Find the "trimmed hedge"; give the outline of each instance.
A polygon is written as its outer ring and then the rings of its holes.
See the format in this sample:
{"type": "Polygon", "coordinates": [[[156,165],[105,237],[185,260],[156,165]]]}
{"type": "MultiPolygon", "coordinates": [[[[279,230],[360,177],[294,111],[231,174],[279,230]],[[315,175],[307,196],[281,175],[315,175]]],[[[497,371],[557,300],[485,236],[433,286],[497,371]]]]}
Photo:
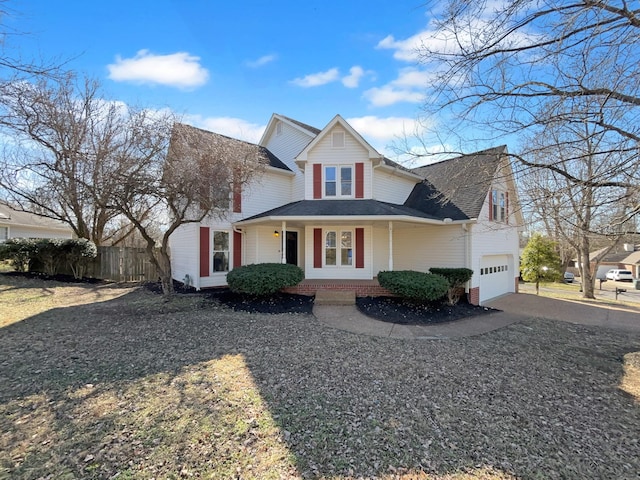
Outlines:
{"type": "Polygon", "coordinates": [[[28,271],[30,262],[36,255],[35,240],[24,238],[14,238],[8,240],[0,245],[0,260],[9,260],[9,261],[13,269],[19,272],[24,272],[28,271]]]}
{"type": "Polygon", "coordinates": [[[403,271],[383,271],[379,272],[377,278],[381,286],[398,296],[416,301],[434,301],[443,297],[447,292],[449,288],[449,283],[444,277],[430,273],[426,273],[409,270],[403,271]]]}
{"type": "Polygon", "coordinates": [[[464,286],[464,284],[470,280],[473,274],[473,270],[465,268],[444,268],[434,267],[429,269],[430,273],[442,276],[446,278],[450,286],[448,290],[448,301],[450,305],[455,305],[460,300],[461,294],[461,290],[464,286]]]}
{"type": "Polygon", "coordinates": [[[273,263],[265,263],[242,266],[231,270],[227,275],[227,282],[230,289],[234,292],[257,296],[265,296],[273,294],[279,291],[283,288],[296,285],[304,279],[304,274],[301,268],[297,266],[289,264],[273,263]]]}
{"type": "Polygon", "coordinates": [[[82,278],[90,261],[97,256],[97,249],[94,243],[84,239],[36,239],[14,238],[0,244],[0,260],[9,260],[13,268],[18,272],[35,271],[41,271],[48,275],[53,276],[57,273],[60,266],[66,262],[70,266],[75,278],[82,278]]]}

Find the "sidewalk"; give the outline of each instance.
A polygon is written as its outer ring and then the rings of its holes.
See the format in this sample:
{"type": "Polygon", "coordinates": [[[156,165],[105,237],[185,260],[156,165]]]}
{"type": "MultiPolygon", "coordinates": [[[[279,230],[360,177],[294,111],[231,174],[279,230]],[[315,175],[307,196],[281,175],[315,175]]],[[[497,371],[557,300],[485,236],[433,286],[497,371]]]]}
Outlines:
{"type": "Polygon", "coordinates": [[[521,293],[506,295],[488,303],[488,306],[502,311],[447,323],[431,325],[401,325],[379,321],[363,315],[354,305],[314,305],[313,313],[320,322],[332,327],[358,334],[401,339],[434,340],[466,337],[478,335],[492,331],[528,318],[543,318],[579,324],[611,328],[640,333],[640,307],[635,307],[555,299],[528,294],[521,293]]]}

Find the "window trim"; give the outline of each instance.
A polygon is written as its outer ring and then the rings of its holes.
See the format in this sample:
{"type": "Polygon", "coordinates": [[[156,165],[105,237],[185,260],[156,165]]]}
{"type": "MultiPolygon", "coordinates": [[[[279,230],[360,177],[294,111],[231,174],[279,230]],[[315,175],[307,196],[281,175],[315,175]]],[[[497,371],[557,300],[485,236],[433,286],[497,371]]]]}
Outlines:
{"type": "Polygon", "coordinates": [[[322,230],[323,234],[322,251],[322,268],[328,268],[351,269],[355,268],[356,261],[355,242],[356,235],[354,228],[327,228],[322,230]],[[343,248],[341,242],[343,233],[350,233],[351,239],[351,247],[343,248]],[[327,250],[334,249],[335,251],[335,258],[336,264],[327,264],[327,250]],[[342,264],[342,250],[351,250],[351,256],[347,255],[351,262],[350,264],[342,264]],[[329,233],[334,233],[336,240],[335,247],[327,247],[327,237],[329,233]]]}
{"type": "Polygon", "coordinates": [[[7,226],[0,226],[0,230],[5,229],[6,229],[6,237],[4,238],[3,239],[0,235],[0,243],[4,243],[5,241],[9,240],[10,236],[10,228],[7,224],[7,226]]]}
{"type": "Polygon", "coordinates": [[[323,177],[322,188],[322,198],[327,198],[331,199],[338,198],[355,198],[355,186],[356,182],[354,178],[355,169],[355,165],[351,164],[328,164],[323,166],[322,173],[323,177]],[[335,195],[327,195],[327,169],[334,168],[335,170],[335,195]],[[346,195],[342,193],[342,170],[348,168],[350,171],[350,194],[346,195]]]}
{"type": "Polygon", "coordinates": [[[491,189],[491,202],[490,206],[491,208],[490,215],[490,219],[495,222],[502,223],[507,223],[507,192],[503,190],[497,189],[491,189]]]}
{"type": "MultiPolygon", "coordinates": [[[[231,252],[230,243],[230,235],[228,230],[220,230],[212,229],[211,236],[211,270],[212,274],[227,274],[230,270],[230,256],[231,252]],[[216,237],[216,233],[222,233],[226,234],[226,250],[216,250],[216,243],[215,245],[216,237]],[[216,270],[216,263],[215,258],[217,253],[222,253],[226,255],[222,258],[226,261],[226,269],[220,270],[216,270]]],[[[223,267],[225,266],[223,262],[223,267]]]]}

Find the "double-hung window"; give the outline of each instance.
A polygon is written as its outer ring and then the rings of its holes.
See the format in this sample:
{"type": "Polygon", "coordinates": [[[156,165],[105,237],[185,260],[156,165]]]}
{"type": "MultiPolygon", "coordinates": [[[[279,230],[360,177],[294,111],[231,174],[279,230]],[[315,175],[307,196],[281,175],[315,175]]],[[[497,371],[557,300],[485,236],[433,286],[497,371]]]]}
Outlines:
{"type": "Polygon", "coordinates": [[[213,272],[227,272],[229,269],[229,233],[225,231],[213,231],[213,272]]]}
{"type": "Polygon", "coordinates": [[[325,266],[349,267],[353,265],[353,232],[350,230],[330,230],[325,232],[325,250],[324,254],[325,266]]]}
{"type": "Polygon", "coordinates": [[[4,226],[0,226],[0,243],[2,243],[8,240],[8,228],[10,227],[4,226]]]}
{"type": "Polygon", "coordinates": [[[353,197],[353,167],[349,165],[350,166],[324,166],[324,197],[353,197]]]}

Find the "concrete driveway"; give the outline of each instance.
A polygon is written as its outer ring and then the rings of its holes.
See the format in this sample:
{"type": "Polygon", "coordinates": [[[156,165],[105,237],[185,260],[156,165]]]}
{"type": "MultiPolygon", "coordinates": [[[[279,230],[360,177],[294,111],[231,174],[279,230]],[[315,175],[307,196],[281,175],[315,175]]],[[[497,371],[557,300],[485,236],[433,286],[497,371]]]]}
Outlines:
{"type": "Polygon", "coordinates": [[[569,300],[550,298],[533,294],[520,293],[518,294],[509,294],[489,302],[488,306],[502,310],[504,313],[516,316],[529,318],[533,317],[550,319],[585,325],[606,327],[636,332],[640,332],[640,307],[600,302],[569,300]]]}

